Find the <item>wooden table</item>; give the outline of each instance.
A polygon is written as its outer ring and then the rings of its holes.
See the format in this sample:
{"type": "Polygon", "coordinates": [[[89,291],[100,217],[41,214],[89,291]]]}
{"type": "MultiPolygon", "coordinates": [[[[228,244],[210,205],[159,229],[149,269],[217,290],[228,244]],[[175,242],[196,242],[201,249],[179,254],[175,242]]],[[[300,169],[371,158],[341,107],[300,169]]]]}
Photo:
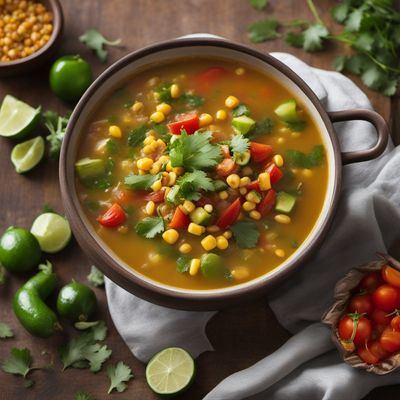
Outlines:
{"type": "MultiPolygon", "coordinates": [[[[172,2],[164,0],[110,0],[106,1],[86,0],[68,0],[63,3],[66,29],[60,54],[80,54],[90,61],[97,75],[105,68],[76,38],[86,30],[93,27],[98,29],[110,39],[121,38],[124,47],[110,50],[109,62],[113,62],[128,52],[157,41],[195,32],[208,32],[220,35],[256,48],[261,51],[289,51],[313,66],[330,69],[335,55],[344,49],[332,45],[327,52],[311,54],[286,46],[282,40],[272,41],[257,46],[249,43],[246,33],[246,26],[253,21],[273,14],[283,21],[295,18],[311,18],[308,8],[298,0],[270,0],[271,4],[265,12],[258,12],[250,7],[247,0],[176,0],[172,2]]],[[[216,351],[201,355],[198,360],[198,376],[193,386],[182,399],[200,399],[223,378],[236,371],[248,367],[275,350],[288,339],[289,335],[277,322],[270,309],[260,300],[252,304],[220,312],[212,319],[207,328],[207,333],[216,351]]],[[[0,360],[8,357],[11,347],[29,347],[32,351],[37,366],[54,363],[51,370],[33,372],[31,376],[36,382],[33,388],[25,390],[19,378],[0,372],[0,398],[5,400],[20,399],[73,399],[76,391],[85,390],[95,395],[97,399],[107,399],[108,380],[104,371],[94,375],[88,371],[73,369],[62,372],[57,348],[73,333],[71,329],[49,340],[33,338],[23,330],[11,311],[11,299],[16,289],[25,280],[21,277],[8,276],[7,284],[0,288],[0,319],[10,324],[16,333],[15,338],[0,342],[0,360]]],[[[1,212],[0,231],[11,225],[29,228],[32,221],[46,203],[62,212],[58,182],[57,162],[47,159],[35,170],[24,176],[16,174],[9,159],[12,143],[1,139],[0,150],[0,182],[2,189],[0,197],[1,212]]],[[[122,360],[131,366],[136,377],[124,394],[112,396],[122,399],[150,400],[157,398],[147,387],[144,376],[144,365],[132,356],[114,328],[108,313],[103,290],[95,289],[100,303],[99,318],[105,319],[110,328],[107,343],[113,351],[111,362],[122,360]]],[[[15,78],[5,78],[0,81],[0,99],[8,92],[33,105],[41,104],[44,108],[65,112],[66,106],[51,93],[47,83],[48,72],[46,68],[37,73],[15,78]]],[[[48,258],[54,263],[60,286],[73,279],[85,281],[90,264],[74,241],[60,254],[48,258]]],[[[392,127],[393,135],[398,139],[400,135],[399,127],[392,117],[400,112],[398,96],[391,99],[366,89],[367,94],[377,111],[381,113],[392,127]]],[[[366,399],[370,400],[398,398],[399,385],[375,390],[366,399]]],[[[327,0],[318,0],[318,7],[324,19],[333,30],[338,29],[329,17],[328,10],[335,2],[327,0]]],[[[46,134],[44,127],[39,133],[46,134]]]]}

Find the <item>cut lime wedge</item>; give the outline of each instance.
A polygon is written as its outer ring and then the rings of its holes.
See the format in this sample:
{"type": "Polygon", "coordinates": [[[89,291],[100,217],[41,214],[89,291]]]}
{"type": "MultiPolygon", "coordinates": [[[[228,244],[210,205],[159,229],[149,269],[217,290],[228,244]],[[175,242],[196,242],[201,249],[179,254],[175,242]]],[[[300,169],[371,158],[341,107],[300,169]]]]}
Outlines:
{"type": "Polygon", "coordinates": [[[6,95],[2,103],[0,110],[0,136],[12,138],[21,138],[33,131],[39,121],[41,109],[40,107],[36,109],[10,95],[6,95]]]}
{"type": "Polygon", "coordinates": [[[188,386],[192,383],[195,373],[195,365],[193,359],[183,348],[172,347],[163,350],[155,355],[150,361],[146,368],[146,379],[148,384],[153,391],[158,394],[171,396],[179,393],[188,388],[188,386]]]}
{"type": "Polygon", "coordinates": [[[21,143],[17,145],[12,149],[11,156],[11,160],[14,165],[17,172],[20,173],[24,173],[30,170],[36,166],[40,162],[44,155],[45,146],[44,139],[40,136],[39,136],[29,140],[21,143]]]}
{"type": "Polygon", "coordinates": [[[35,236],[39,243],[42,251],[49,253],[55,253],[63,249],[68,243],[71,237],[71,231],[69,223],[66,218],[58,214],[49,212],[39,215],[35,220],[31,228],[31,233],[35,236]]]}

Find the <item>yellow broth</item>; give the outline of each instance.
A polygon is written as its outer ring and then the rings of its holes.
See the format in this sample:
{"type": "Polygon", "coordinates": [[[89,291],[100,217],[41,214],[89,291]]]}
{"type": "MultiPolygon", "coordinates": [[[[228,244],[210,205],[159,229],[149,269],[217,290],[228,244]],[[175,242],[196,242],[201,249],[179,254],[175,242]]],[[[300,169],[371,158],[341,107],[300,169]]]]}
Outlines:
{"type": "MultiPolygon", "coordinates": [[[[110,187],[105,189],[86,185],[77,177],[77,191],[83,207],[92,226],[109,248],[133,269],[158,282],[180,288],[200,290],[228,287],[254,279],[278,267],[305,239],[313,227],[321,211],[325,197],[328,177],[328,164],[325,156],[319,165],[309,169],[290,165],[286,159],[287,150],[294,149],[308,154],[315,145],[323,144],[321,135],[306,109],[297,101],[298,113],[307,124],[301,132],[293,131],[274,114],[274,109],[285,100],[296,98],[285,87],[270,77],[252,69],[220,60],[209,60],[198,58],[178,61],[150,69],[133,76],[124,85],[109,96],[91,118],[91,123],[83,133],[76,160],[86,157],[106,159],[112,159],[114,166],[109,178],[110,187]],[[142,194],[124,187],[123,181],[124,177],[137,170],[135,162],[145,156],[141,153],[143,144],[134,149],[126,143],[130,130],[152,122],[148,120],[160,102],[153,93],[165,82],[174,83],[179,86],[181,93],[190,93],[204,97],[204,104],[196,107],[186,107],[184,102],[177,100],[170,101],[172,109],[161,126],[171,122],[181,113],[207,113],[213,116],[213,122],[204,129],[212,130],[216,141],[229,140],[234,133],[231,124],[233,111],[225,106],[225,99],[232,94],[248,107],[255,122],[268,117],[275,123],[271,133],[255,136],[252,141],[271,145],[275,154],[281,154],[285,162],[281,169],[285,174],[283,179],[272,187],[277,191],[297,191],[297,201],[294,209],[290,214],[291,222],[287,224],[277,223],[273,217],[280,213],[273,211],[256,223],[260,236],[256,248],[242,249],[236,245],[234,238],[229,239],[229,247],[225,250],[214,249],[210,251],[221,255],[227,272],[226,276],[215,279],[206,279],[200,270],[195,276],[177,271],[177,259],[180,245],[187,242],[193,248],[186,256],[190,258],[199,258],[206,252],[200,242],[207,232],[201,237],[192,235],[185,230],[179,230],[179,239],[175,245],[167,244],[159,234],[153,239],[142,238],[135,231],[135,225],[148,215],[143,210],[147,203],[142,194]],[[100,225],[96,220],[116,201],[126,210],[127,220],[121,227],[111,228],[100,225]],[[220,67],[228,71],[225,77],[215,80],[209,85],[199,85],[196,80],[199,74],[211,67],[220,67]],[[111,125],[119,126],[122,133],[122,138],[112,138],[108,132],[111,125]],[[214,117],[218,110],[225,110],[228,116],[223,122],[214,117]],[[143,103],[143,110],[134,113],[131,106],[136,101],[143,103]],[[104,145],[110,138],[116,146],[114,150],[104,145]],[[279,257],[276,250],[282,250],[279,257]]],[[[228,200],[219,200],[219,209],[226,209],[231,201],[231,195],[228,200]]],[[[242,210],[240,218],[249,218],[249,214],[242,210]]],[[[229,228],[213,234],[220,235],[229,228]]]]}

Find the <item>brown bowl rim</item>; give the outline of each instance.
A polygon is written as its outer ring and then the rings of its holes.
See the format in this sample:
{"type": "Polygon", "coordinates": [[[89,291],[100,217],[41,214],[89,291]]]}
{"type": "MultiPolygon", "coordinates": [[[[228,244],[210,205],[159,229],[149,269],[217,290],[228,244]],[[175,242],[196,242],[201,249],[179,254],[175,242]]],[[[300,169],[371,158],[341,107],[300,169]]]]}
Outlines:
{"type": "Polygon", "coordinates": [[[278,283],[290,273],[297,269],[305,260],[309,258],[322,242],[329,228],[336,210],[340,192],[342,166],[340,148],[330,118],[312,89],[292,70],[280,61],[269,54],[264,54],[245,46],[224,39],[204,38],[178,38],[154,44],[130,53],[112,65],[99,76],[82,97],[71,115],[61,152],[59,170],[61,193],[66,213],[69,219],[75,236],[84,251],[100,270],[106,274],[115,283],[129,292],[153,303],[179,309],[198,310],[213,310],[222,308],[247,301],[267,294],[266,289],[278,283]],[[333,186],[333,194],[325,219],[315,234],[314,240],[305,247],[302,254],[296,258],[283,269],[279,270],[267,280],[243,287],[238,287],[236,291],[230,292],[212,292],[207,297],[199,295],[195,292],[179,292],[169,288],[158,286],[156,282],[150,283],[131,273],[121,266],[115,258],[104,249],[87,228],[80,215],[80,206],[76,198],[70,194],[75,191],[74,179],[70,180],[68,176],[68,168],[72,168],[68,156],[69,143],[76,123],[85,106],[93,93],[113,74],[130,63],[142,57],[159,51],[192,46],[217,46],[241,52],[254,57],[272,66],[282,73],[298,86],[309,99],[320,115],[328,133],[333,148],[334,164],[329,166],[335,170],[333,186]]]}
{"type": "Polygon", "coordinates": [[[62,32],[64,21],[63,13],[61,4],[59,0],[42,0],[39,2],[45,3],[53,14],[53,30],[50,38],[46,44],[37,51],[26,57],[11,61],[3,62],[5,61],[0,61],[0,71],[4,71],[10,69],[14,67],[20,67],[36,60],[52,49],[53,45],[57,42],[62,32]]]}

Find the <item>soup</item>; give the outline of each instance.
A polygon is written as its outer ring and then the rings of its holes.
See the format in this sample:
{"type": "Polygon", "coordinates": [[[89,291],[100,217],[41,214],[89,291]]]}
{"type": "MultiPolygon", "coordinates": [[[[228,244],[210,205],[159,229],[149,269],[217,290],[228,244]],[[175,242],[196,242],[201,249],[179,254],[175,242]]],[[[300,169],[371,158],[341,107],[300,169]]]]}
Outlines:
{"type": "Polygon", "coordinates": [[[322,211],[328,179],[328,166],[320,134],[308,111],[286,88],[270,77],[247,66],[235,65],[227,61],[193,58],[176,61],[140,72],[111,94],[96,111],[82,136],[76,163],[76,188],[83,208],[94,229],[107,246],[132,269],[156,281],[179,288],[203,290],[233,286],[259,277],[276,268],[296,251],[311,231],[322,211]]]}

